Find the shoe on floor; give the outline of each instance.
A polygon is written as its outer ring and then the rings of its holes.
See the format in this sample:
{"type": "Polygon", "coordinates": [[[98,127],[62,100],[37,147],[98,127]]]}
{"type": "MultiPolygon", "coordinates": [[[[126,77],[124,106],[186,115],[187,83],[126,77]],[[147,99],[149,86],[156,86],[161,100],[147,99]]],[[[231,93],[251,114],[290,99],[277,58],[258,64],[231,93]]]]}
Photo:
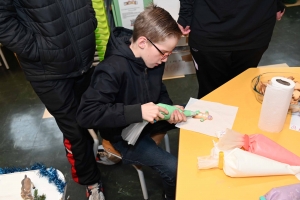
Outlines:
{"type": "Polygon", "coordinates": [[[102,145],[100,145],[99,144],[98,149],[96,160],[98,163],[106,165],[112,165],[116,164],[121,161],[121,159],[113,155],[112,154],[105,151],[102,145]]]}
{"type": "Polygon", "coordinates": [[[100,181],[94,185],[90,186],[86,186],[86,188],[87,200],[105,200],[105,198],[103,192],[102,182],[100,181]]]}

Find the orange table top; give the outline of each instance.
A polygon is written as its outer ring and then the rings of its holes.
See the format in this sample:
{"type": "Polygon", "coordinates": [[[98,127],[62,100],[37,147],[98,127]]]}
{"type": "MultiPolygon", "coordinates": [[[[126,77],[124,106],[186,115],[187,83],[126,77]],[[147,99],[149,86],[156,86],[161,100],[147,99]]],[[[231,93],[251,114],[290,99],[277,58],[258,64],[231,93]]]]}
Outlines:
{"type": "MultiPolygon", "coordinates": [[[[218,139],[210,136],[195,132],[182,129],[180,131],[178,161],[177,183],[176,200],[258,200],[260,196],[265,194],[274,187],[298,183],[300,182],[295,176],[291,175],[260,177],[232,178],[224,174],[223,170],[217,169],[199,170],[197,167],[197,157],[202,156],[209,155],[213,145],[212,140],[218,141],[218,139]]],[[[268,133],[263,131],[258,128],[258,122],[260,113],[261,105],[256,99],[250,85],[252,79],[259,74],[267,72],[289,72],[300,73],[300,67],[280,68],[250,68],[204,97],[202,100],[217,102],[238,107],[237,115],[232,129],[241,133],[247,134],[262,133],[299,156],[300,156],[300,132],[290,130],[289,127],[291,116],[289,113],[283,129],[280,133],[268,133]]]]}

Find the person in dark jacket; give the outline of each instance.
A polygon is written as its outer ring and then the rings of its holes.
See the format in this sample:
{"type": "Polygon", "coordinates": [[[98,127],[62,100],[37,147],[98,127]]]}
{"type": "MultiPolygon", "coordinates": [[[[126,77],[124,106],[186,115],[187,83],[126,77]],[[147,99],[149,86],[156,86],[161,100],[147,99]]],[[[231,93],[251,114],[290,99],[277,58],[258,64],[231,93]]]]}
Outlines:
{"type": "Polygon", "coordinates": [[[95,50],[95,38],[94,33],[97,23],[91,1],[87,0],[80,1],[76,0],[62,0],[58,1],[48,0],[0,0],[0,42],[9,49],[17,54],[21,66],[27,79],[31,84],[36,93],[49,111],[54,117],[63,135],[67,157],[72,167],[72,176],[74,181],[80,184],[89,186],[87,188],[88,199],[97,200],[104,200],[100,176],[93,152],[93,142],[86,128],[80,127],[76,121],[76,113],[82,93],[86,90],[90,82],[92,71],[91,67],[95,50]]]}
{"type": "Polygon", "coordinates": [[[257,67],[258,64],[263,54],[268,47],[272,34],[276,20],[280,20],[284,12],[284,6],[280,0],[241,0],[237,1],[227,0],[180,0],[180,8],[178,24],[183,34],[189,34],[189,45],[196,69],[196,73],[199,85],[198,98],[201,98],[207,94],[231,79],[250,67],[257,67]]]}
{"type": "MultiPolygon", "coordinates": [[[[159,121],[163,116],[160,112],[169,113],[165,109],[156,105],[158,103],[173,104],[162,81],[164,69],[164,64],[174,48],[182,34],[176,22],[168,12],[161,8],[152,5],[148,7],[136,18],[133,31],[120,27],[115,28],[110,37],[107,47],[105,58],[95,69],[92,79],[91,84],[83,95],[77,114],[77,120],[81,126],[99,129],[101,136],[112,144],[115,149],[122,154],[122,163],[148,166],[158,172],[162,178],[167,199],[175,199],[176,174],[177,166],[177,158],[164,150],[158,147],[151,137],[156,134],[164,134],[169,130],[175,128],[175,123],[186,121],[186,117],[182,113],[177,111],[172,114],[170,121],[159,121]],[[142,131],[137,141],[134,145],[130,145],[122,138],[121,134],[123,129],[134,123],[142,122],[143,120],[149,122],[142,131]]],[[[183,111],[183,107],[179,106],[183,111]]]]}

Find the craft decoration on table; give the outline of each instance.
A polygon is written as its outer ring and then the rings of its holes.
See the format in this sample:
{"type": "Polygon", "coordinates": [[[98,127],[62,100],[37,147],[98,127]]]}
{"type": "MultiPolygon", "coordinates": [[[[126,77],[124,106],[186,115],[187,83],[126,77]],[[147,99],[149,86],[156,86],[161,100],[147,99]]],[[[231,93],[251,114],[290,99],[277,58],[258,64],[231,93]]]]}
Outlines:
{"type": "Polygon", "coordinates": [[[193,118],[200,119],[201,122],[204,122],[206,120],[212,120],[213,118],[209,113],[208,111],[205,111],[205,113],[199,112],[198,114],[193,116],[193,118]]]}
{"type": "Polygon", "coordinates": [[[159,120],[169,120],[172,114],[175,110],[177,110],[181,112],[183,112],[186,117],[192,117],[197,115],[201,112],[199,110],[195,111],[187,110],[182,111],[181,109],[175,106],[171,105],[169,105],[160,103],[156,105],[164,108],[168,111],[168,114],[162,112],[160,113],[164,115],[164,118],[159,120]]]}
{"type": "Polygon", "coordinates": [[[222,104],[220,103],[207,101],[191,98],[190,99],[185,107],[186,110],[193,110],[191,111],[199,110],[203,112],[208,111],[210,116],[211,115],[213,119],[211,120],[206,120],[202,122],[198,119],[192,118],[188,118],[186,122],[181,122],[176,124],[176,127],[196,132],[214,137],[216,137],[216,132],[221,130],[225,130],[227,128],[232,128],[233,125],[235,120],[238,109],[238,107],[227,105],[222,104]]]}
{"type": "Polygon", "coordinates": [[[260,197],[260,200],[299,200],[300,198],[300,183],[296,184],[294,184],[278,187],[272,189],[265,195],[260,197]]]}
{"type": "Polygon", "coordinates": [[[291,152],[277,143],[265,136],[261,134],[255,134],[249,135],[240,133],[230,129],[226,129],[226,133],[221,137],[219,138],[219,142],[215,145],[222,151],[230,150],[236,148],[242,148],[245,150],[258,155],[264,156],[264,157],[294,166],[300,166],[300,157],[291,152]]]}
{"type": "Polygon", "coordinates": [[[64,191],[66,184],[66,182],[64,181],[59,177],[56,169],[51,167],[50,168],[46,168],[43,164],[39,163],[36,163],[30,167],[22,168],[14,167],[10,168],[4,167],[6,168],[0,168],[0,175],[4,174],[8,174],[18,172],[23,172],[33,170],[38,170],[38,174],[39,176],[47,178],[49,183],[51,183],[55,185],[58,192],[62,194],[64,191]]]}
{"type": "Polygon", "coordinates": [[[223,170],[226,175],[230,177],[242,177],[263,176],[286,175],[290,174],[291,175],[295,175],[300,181],[300,166],[291,166],[287,164],[276,161],[238,148],[233,148],[235,149],[225,151],[221,151],[215,146],[212,150],[211,155],[207,156],[198,157],[198,168],[201,169],[219,168],[223,170]]]}

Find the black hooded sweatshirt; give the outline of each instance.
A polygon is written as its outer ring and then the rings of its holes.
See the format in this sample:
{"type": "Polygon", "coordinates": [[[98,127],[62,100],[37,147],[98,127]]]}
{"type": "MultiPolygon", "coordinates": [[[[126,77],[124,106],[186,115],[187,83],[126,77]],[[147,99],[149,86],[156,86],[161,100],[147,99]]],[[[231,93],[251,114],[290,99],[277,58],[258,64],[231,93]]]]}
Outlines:
{"type": "Polygon", "coordinates": [[[147,67],[141,58],[136,58],[129,46],[132,35],[132,31],[124,28],[119,27],[114,29],[110,37],[107,47],[105,58],[95,69],[90,86],[83,95],[81,101],[77,114],[77,120],[80,125],[85,128],[94,128],[99,129],[100,133],[103,138],[112,142],[121,135],[122,129],[133,123],[142,122],[141,105],[149,102],[158,103],[173,104],[168,95],[166,88],[162,82],[162,78],[164,70],[163,64],[151,69],[147,67]]]}
{"type": "Polygon", "coordinates": [[[201,50],[212,51],[230,51],[254,49],[263,47],[268,45],[270,41],[276,20],[276,11],[283,11],[285,6],[281,2],[281,0],[180,0],[180,9],[178,23],[184,27],[190,26],[191,31],[189,35],[189,45],[194,48],[201,50]]]}

